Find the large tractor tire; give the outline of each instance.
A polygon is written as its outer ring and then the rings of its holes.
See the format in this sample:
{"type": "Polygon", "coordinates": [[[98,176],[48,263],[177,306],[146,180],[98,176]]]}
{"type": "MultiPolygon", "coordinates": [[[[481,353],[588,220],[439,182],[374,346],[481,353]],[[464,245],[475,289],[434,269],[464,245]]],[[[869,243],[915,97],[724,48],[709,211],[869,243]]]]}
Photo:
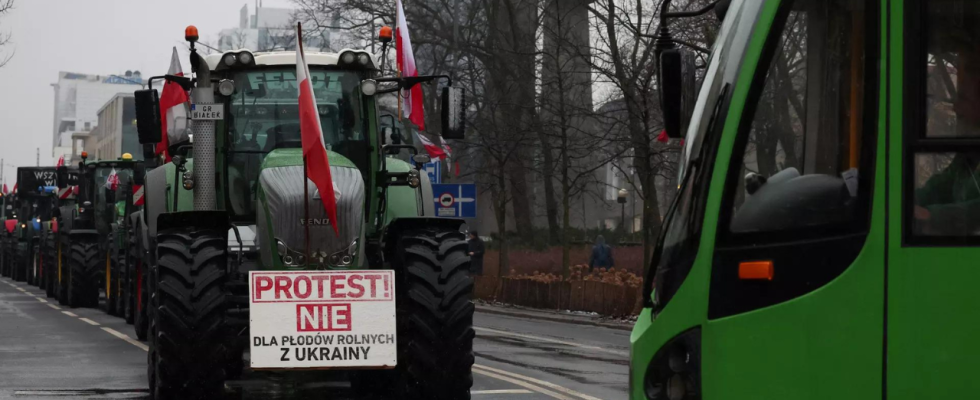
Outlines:
{"type": "Polygon", "coordinates": [[[464,236],[458,232],[445,232],[432,229],[406,231],[397,239],[396,250],[392,262],[396,272],[398,367],[389,371],[363,371],[354,375],[352,383],[356,390],[367,397],[383,398],[451,400],[470,399],[469,392],[473,382],[471,368],[474,362],[472,343],[475,335],[472,325],[474,309],[472,302],[473,280],[469,273],[469,259],[464,236]]]}
{"type": "Polygon", "coordinates": [[[54,232],[48,231],[45,233],[42,250],[42,259],[44,271],[44,287],[47,297],[51,298],[55,297],[58,283],[58,263],[54,232]]]}
{"type": "Polygon", "coordinates": [[[56,298],[59,304],[64,305],[68,305],[68,290],[70,278],[69,261],[69,244],[65,239],[61,238],[56,244],[57,272],[56,281],[56,298]]]}
{"type": "Polygon", "coordinates": [[[138,339],[142,340],[146,340],[148,331],[149,321],[147,314],[148,304],[148,276],[144,263],[142,243],[137,238],[138,232],[141,232],[140,227],[136,226],[130,233],[127,267],[130,268],[133,278],[130,282],[131,304],[132,310],[131,314],[135,332],[138,339]]]}
{"type": "Polygon", "coordinates": [[[0,239],[0,274],[4,277],[11,277],[10,261],[11,257],[9,249],[9,240],[5,237],[0,239]]]}
{"type": "Polygon", "coordinates": [[[119,291],[118,290],[120,274],[113,256],[114,250],[113,244],[114,240],[111,234],[109,238],[110,243],[106,248],[104,255],[104,276],[102,280],[104,285],[106,304],[106,311],[109,315],[116,316],[120,315],[118,304],[119,291]]]}
{"type": "Polygon", "coordinates": [[[98,285],[101,264],[99,254],[98,243],[80,240],[72,240],[70,247],[68,288],[67,292],[68,306],[72,308],[83,307],[97,308],[99,299],[98,285]]]}
{"type": "Polygon", "coordinates": [[[225,316],[227,308],[227,233],[216,230],[194,230],[177,228],[158,234],[157,262],[153,286],[151,330],[154,336],[150,339],[149,372],[150,389],[155,398],[186,398],[190,399],[218,398],[221,394],[225,377],[224,364],[227,359],[225,316]]]}
{"type": "Polygon", "coordinates": [[[14,251],[15,255],[14,259],[13,276],[15,281],[22,282],[26,282],[29,268],[29,264],[30,260],[26,246],[18,242],[16,242],[14,251]]]}

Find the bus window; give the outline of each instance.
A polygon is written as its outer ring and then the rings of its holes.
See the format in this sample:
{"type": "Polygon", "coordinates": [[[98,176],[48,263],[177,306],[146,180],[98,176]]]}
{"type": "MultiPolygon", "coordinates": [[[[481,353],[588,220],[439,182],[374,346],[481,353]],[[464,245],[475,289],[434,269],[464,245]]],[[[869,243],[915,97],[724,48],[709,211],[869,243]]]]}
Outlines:
{"type": "Polygon", "coordinates": [[[737,145],[744,146],[737,173],[737,188],[733,194],[730,230],[733,234],[810,230],[815,227],[851,225],[867,207],[868,200],[859,189],[861,167],[870,165],[866,157],[862,157],[863,140],[870,130],[863,124],[866,61],[864,1],[854,0],[833,1],[795,1],[787,17],[756,99],[754,114],[747,132],[743,131],[737,145]]]}
{"type": "Polygon", "coordinates": [[[911,190],[911,203],[906,209],[906,220],[913,237],[928,238],[942,243],[959,238],[980,238],[980,141],[980,71],[980,32],[972,24],[980,15],[980,3],[960,0],[939,0],[917,3],[920,10],[914,14],[922,34],[915,35],[918,40],[909,42],[909,87],[907,144],[910,149],[906,162],[913,164],[907,170],[907,190],[911,190]]]}

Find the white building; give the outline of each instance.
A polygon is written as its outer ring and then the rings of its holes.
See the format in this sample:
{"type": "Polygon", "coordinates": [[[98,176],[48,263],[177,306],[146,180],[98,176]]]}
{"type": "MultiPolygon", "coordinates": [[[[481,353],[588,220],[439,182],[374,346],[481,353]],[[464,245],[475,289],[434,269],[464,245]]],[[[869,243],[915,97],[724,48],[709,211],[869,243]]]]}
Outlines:
{"type": "Polygon", "coordinates": [[[60,72],[57,83],[52,84],[55,94],[53,126],[52,158],[57,159],[66,154],[66,160],[77,158],[78,154],[73,154],[73,148],[84,148],[84,144],[78,142],[98,125],[98,111],[117,94],[122,93],[131,94],[145,83],[139,71],[126,71],[126,73],[117,75],[100,75],[60,72]]]}
{"type": "Polygon", "coordinates": [[[134,93],[117,93],[98,110],[98,124],[91,132],[85,141],[85,149],[92,159],[105,160],[111,160],[119,158],[124,153],[129,153],[136,159],[142,159],[143,154],[139,145],[136,127],[135,102],[134,93]]]}
{"type": "MultiPolygon", "coordinates": [[[[248,49],[254,51],[296,50],[295,35],[295,20],[292,15],[296,10],[282,8],[262,7],[259,2],[255,8],[255,13],[250,16],[247,3],[240,10],[239,27],[220,30],[217,48],[221,51],[248,49]]],[[[304,35],[304,47],[309,50],[336,52],[344,48],[358,48],[364,45],[359,41],[351,40],[347,33],[338,29],[327,29],[320,35],[304,35]]],[[[335,20],[339,24],[339,15],[335,20]]]]}

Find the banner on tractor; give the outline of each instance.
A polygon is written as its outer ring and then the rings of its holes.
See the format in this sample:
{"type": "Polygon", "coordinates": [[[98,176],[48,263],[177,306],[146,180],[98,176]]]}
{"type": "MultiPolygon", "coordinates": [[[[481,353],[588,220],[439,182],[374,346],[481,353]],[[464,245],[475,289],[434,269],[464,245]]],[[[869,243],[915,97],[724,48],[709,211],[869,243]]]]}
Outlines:
{"type": "Polygon", "coordinates": [[[379,368],[393,368],[397,362],[396,314],[393,271],[355,270],[351,271],[251,271],[249,277],[251,368],[256,369],[319,369],[356,367],[379,368]]]}

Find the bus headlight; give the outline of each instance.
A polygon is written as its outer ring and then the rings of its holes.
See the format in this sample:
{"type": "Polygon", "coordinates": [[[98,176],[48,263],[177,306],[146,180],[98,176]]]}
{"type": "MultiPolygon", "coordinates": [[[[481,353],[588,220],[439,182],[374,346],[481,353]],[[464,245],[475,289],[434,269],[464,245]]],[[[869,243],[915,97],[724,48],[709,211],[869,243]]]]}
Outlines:
{"type": "Polygon", "coordinates": [[[647,370],[644,385],[644,392],[649,400],[690,400],[701,399],[700,372],[700,345],[701,335],[700,328],[698,327],[687,331],[670,340],[656,353],[647,370]]]}

